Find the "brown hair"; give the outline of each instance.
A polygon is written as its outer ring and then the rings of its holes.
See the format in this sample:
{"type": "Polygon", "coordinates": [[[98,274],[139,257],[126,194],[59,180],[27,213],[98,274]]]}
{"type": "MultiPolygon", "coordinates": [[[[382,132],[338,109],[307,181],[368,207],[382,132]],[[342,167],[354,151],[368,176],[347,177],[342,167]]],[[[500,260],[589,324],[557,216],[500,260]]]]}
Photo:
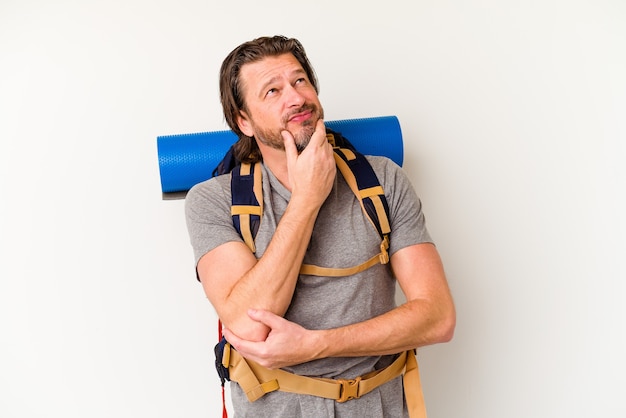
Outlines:
{"type": "Polygon", "coordinates": [[[262,37],[243,43],[236,48],[224,59],[220,71],[220,97],[226,122],[239,139],[234,146],[235,157],[242,162],[256,162],[262,159],[257,145],[254,139],[245,135],[238,127],[237,120],[241,110],[246,111],[246,105],[244,101],[240,76],[241,68],[246,64],[259,61],[268,56],[275,56],[290,53],[298,60],[308,77],[316,92],[318,92],[318,83],[313,69],[300,42],[296,39],[279,35],[270,37],[262,37]]]}

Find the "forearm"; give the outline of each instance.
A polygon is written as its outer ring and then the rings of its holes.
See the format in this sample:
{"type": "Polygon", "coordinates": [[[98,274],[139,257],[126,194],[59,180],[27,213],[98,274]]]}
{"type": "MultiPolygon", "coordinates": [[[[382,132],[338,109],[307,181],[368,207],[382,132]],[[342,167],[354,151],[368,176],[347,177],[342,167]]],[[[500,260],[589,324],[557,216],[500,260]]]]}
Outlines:
{"type": "Polygon", "coordinates": [[[281,316],[285,313],[291,301],[304,255],[309,242],[318,209],[301,204],[297,198],[292,200],[280,221],[268,247],[261,258],[235,282],[221,300],[215,302],[220,306],[218,312],[224,324],[238,334],[252,340],[262,340],[267,336],[268,328],[264,325],[251,320],[245,312],[251,308],[267,310],[281,316]]]}
{"type": "Polygon", "coordinates": [[[448,341],[452,338],[456,322],[456,315],[453,300],[445,276],[442,263],[434,245],[428,244],[419,244],[402,249],[394,254],[391,261],[395,275],[407,299],[406,303],[380,316],[358,323],[325,331],[317,337],[320,344],[319,357],[383,355],[391,354],[418,347],[448,341]]]}
{"type": "Polygon", "coordinates": [[[318,351],[314,354],[316,358],[336,357],[371,356],[393,354],[422,346],[449,341],[452,337],[455,324],[455,313],[452,301],[440,301],[436,304],[423,300],[417,299],[408,302],[387,313],[369,320],[347,326],[321,331],[314,331],[318,335],[312,336],[318,351]]]}
{"type": "Polygon", "coordinates": [[[393,354],[426,345],[451,340],[455,322],[454,308],[451,302],[442,304],[428,304],[423,300],[414,300],[385,314],[363,322],[327,330],[308,330],[299,325],[266,311],[254,310],[247,312],[254,320],[267,325],[272,331],[264,341],[258,342],[245,339],[229,331],[225,331],[226,337],[243,356],[269,368],[279,368],[318,359],[330,357],[355,357],[393,354]]]}

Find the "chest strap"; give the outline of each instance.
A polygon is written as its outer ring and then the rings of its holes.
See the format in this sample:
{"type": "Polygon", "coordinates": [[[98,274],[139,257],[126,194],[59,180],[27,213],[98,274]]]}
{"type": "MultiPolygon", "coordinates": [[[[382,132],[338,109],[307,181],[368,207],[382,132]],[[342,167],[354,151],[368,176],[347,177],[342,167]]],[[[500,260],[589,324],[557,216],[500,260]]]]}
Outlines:
{"type": "Polygon", "coordinates": [[[357,197],[363,212],[382,238],[380,245],[380,252],[364,262],[356,266],[343,268],[330,268],[307,264],[302,265],[299,274],[332,277],[339,277],[353,275],[366,270],[379,263],[383,265],[389,263],[389,234],[391,230],[387,214],[388,208],[383,189],[379,184],[375,174],[371,167],[362,156],[360,160],[353,151],[343,148],[334,148],[334,157],[337,167],[355,196],[357,197]],[[360,172],[360,177],[355,176],[354,172],[360,172]]]}
{"type": "Polygon", "coordinates": [[[332,379],[308,377],[290,373],[280,369],[269,369],[243,357],[227,343],[225,347],[221,364],[229,370],[230,380],[237,382],[245,393],[249,401],[253,402],[270,392],[277,391],[309,395],[331,399],[341,403],[358,398],[399,376],[403,375],[404,391],[410,418],[426,418],[426,413],[418,367],[414,351],[409,350],[400,354],[396,360],[384,369],[374,371],[354,379],[332,379]]]}

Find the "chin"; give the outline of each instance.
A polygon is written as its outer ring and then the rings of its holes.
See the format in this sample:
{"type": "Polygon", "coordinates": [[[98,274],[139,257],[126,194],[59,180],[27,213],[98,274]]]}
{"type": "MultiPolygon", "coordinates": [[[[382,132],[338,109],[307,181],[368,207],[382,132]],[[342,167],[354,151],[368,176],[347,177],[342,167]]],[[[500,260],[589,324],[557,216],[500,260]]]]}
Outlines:
{"type": "Polygon", "coordinates": [[[297,142],[296,144],[296,148],[299,154],[307,147],[310,141],[305,141],[307,142],[297,142]]]}
{"type": "Polygon", "coordinates": [[[308,126],[304,126],[301,130],[296,137],[296,147],[300,153],[308,145],[315,130],[313,125],[312,127],[308,126]]]}

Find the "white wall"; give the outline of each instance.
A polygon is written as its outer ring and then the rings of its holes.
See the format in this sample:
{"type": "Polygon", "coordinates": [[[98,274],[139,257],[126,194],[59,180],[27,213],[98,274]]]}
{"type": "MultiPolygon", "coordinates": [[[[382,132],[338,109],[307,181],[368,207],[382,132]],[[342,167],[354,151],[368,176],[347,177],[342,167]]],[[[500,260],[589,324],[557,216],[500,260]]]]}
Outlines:
{"type": "Polygon", "coordinates": [[[225,129],[217,95],[217,71],[224,56],[240,42],[260,35],[282,33],[302,40],[317,71],[328,120],[393,114],[400,118],[405,138],[405,166],[424,202],[428,223],[441,251],[458,308],[458,329],[453,342],[420,350],[424,388],[430,415],[435,418],[624,417],[623,391],[626,386],[624,328],[625,228],[626,4],[620,0],[528,1],[339,1],[296,2],[243,0],[239,2],[187,0],[31,1],[3,0],[0,4],[0,241],[0,417],[219,417],[219,389],[211,351],[216,338],[216,318],[193,274],[193,261],[183,217],[183,201],[161,201],[156,145],[157,135],[225,129]]]}

